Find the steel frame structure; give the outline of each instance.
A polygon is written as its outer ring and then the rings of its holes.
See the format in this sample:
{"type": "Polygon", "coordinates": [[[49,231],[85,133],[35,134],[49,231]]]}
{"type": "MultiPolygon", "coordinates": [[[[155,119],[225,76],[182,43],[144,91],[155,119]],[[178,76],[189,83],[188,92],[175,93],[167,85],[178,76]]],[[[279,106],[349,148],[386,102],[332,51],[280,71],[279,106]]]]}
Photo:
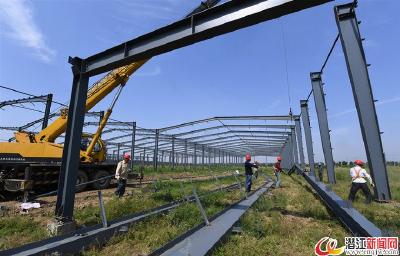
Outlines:
{"type": "MultiPolygon", "coordinates": [[[[90,77],[130,63],[151,57],[243,28],[308,8],[329,2],[331,0],[278,0],[274,1],[262,0],[243,1],[239,0],[231,0],[220,5],[192,15],[179,21],[84,59],[76,57],[70,57],[69,62],[72,66],[73,79],[68,118],[57,198],[56,215],[63,221],[70,221],[73,217],[76,177],[79,161],[79,143],[84,123],[84,106],[90,77]]],[[[359,34],[357,20],[353,9],[346,5],[335,7],[336,18],[352,86],[367,154],[373,176],[377,185],[376,191],[379,199],[390,200],[390,191],[388,185],[386,169],[378,125],[365,58],[359,34]]],[[[189,146],[193,145],[191,150],[197,150],[201,147],[201,162],[205,165],[208,152],[208,164],[211,165],[213,153],[215,164],[216,149],[208,145],[202,145],[200,141],[189,142],[187,137],[182,138],[173,134],[170,138],[172,166],[176,166],[175,159],[183,150],[187,157],[189,146]],[[175,143],[184,141],[184,147],[176,148],[175,143]]],[[[298,153],[295,146],[303,138],[296,135],[292,128],[284,144],[272,148],[263,153],[274,154],[281,153],[284,159],[283,166],[292,168],[296,164],[298,153]]],[[[302,101],[302,115],[309,161],[311,172],[309,177],[315,177],[311,134],[307,103],[302,101]]],[[[238,140],[243,144],[236,144],[231,148],[224,141],[220,144],[225,146],[222,156],[224,160],[227,152],[232,156],[239,147],[246,146],[256,152],[261,152],[258,144],[243,139],[237,134],[238,140]]],[[[162,149],[159,144],[161,134],[180,127],[174,126],[158,129],[155,133],[153,158],[158,159],[158,150],[162,149]]],[[[212,121],[208,119],[184,124],[189,125],[212,121]]],[[[138,130],[131,132],[132,138],[139,135],[138,130]]],[[[293,120],[291,116],[281,120],[293,120]]],[[[232,117],[226,117],[222,120],[230,120],[232,117]]],[[[131,148],[140,148],[138,144],[131,148]]],[[[221,157],[221,149],[217,149],[221,157]]],[[[149,147],[143,147],[144,152],[149,147]]],[[[254,121],[254,117],[247,117],[254,121]]],[[[262,143],[270,143],[268,140],[262,143]]],[[[181,161],[187,164],[187,160],[181,161]]],[[[330,140],[329,136],[324,139],[330,140]]]]}
{"type": "MultiPolygon", "coordinates": [[[[151,156],[151,160],[155,169],[158,165],[157,162],[168,163],[175,167],[174,159],[183,154],[184,166],[194,165],[201,162],[196,159],[202,156],[203,145],[209,154],[208,164],[237,163],[245,153],[249,153],[263,155],[277,155],[280,148],[287,138],[293,131],[294,125],[280,124],[270,124],[266,125],[256,124],[226,124],[220,125],[221,120],[229,120],[229,122],[250,121],[263,121],[267,120],[272,121],[291,120],[291,116],[231,116],[227,117],[216,117],[194,121],[177,125],[155,129],[150,129],[138,128],[136,131],[136,137],[135,141],[136,155],[132,154],[134,159],[143,159],[140,156],[145,150],[147,155],[151,156]],[[172,154],[179,155],[171,158],[166,161],[164,157],[172,154]],[[190,131],[182,132],[178,132],[183,128],[190,129],[190,131]],[[209,126],[205,128],[197,128],[202,125],[209,126]],[[236,129],[232,131],[232,128],[241,128],[240,130],[236,129]],[[162,156],[160,161],[160,151],[162,156]]],[[[127,128],[115,128],[116,124],[111,124],[115,127],[109,130],[127,132],[123,134],[102,139],[108,144],[108,149],[112,150],[119,147],[127,149],[132,148],[131,134],[127,128]]],[[[85,125],[94,125],[97,123],[89,122],[85,125]]]]}
{"type": "MultiPolygon", "coordinates": [[[[53,97],[52,93],[47,95],[35,96],[31,97],[14,100],[11,100],[0,102],[0,108],[7,106],[11,106],[21,104],[30,103],[34,103],[38,102],[45,103],[44,117],[40,119],[40,121],[36,123],[42,122],[42,129],[46,128],[48,124],[48,121],[50,117],[50,111],[53,97]]],[[[22,127],[1,127],[1,129],[8,130],[22,130],[22,127]]]]}

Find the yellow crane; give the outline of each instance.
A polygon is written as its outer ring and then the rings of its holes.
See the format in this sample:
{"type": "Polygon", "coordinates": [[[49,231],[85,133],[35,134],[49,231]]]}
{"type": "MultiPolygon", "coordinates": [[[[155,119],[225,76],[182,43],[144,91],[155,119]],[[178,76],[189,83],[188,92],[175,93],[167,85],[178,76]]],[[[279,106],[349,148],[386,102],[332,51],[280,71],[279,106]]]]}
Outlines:
{"type": "MultiPolygon", "coordinates": [[[[57,119],[40,132],[36,134],[30,132],[22,131],[15,133],[15,142],[0,142],[0,190],[16,191],[35,190],[42,188],[46,188],[57,183],[61,157],[62,157],[63,145],[54,142],[61,134],[65,132],[68,118],[67,113],[67,109],[61,109],[61,115],[57,119]]],[[[103,129],[107,123],[113,108],[121,92],[129,77],[148,60],[142,60],[114,70],[109,73],[103,78],[92,86],[88,91],[86,103],[86,112],[90,110],[106,96],[112,92],[115,88],[120,87],[110,106],[105,113],[94,136],[83,134],[83,140],[91,143],[86,147],[82,147],[80,154],[81,164],[78,174],[78,183],[84,183],[90,180],[97,180],[112,174],[116,165],[108,163],[103,163],[106,159],[106,147],[100,136],[103,129]]],[[[92,187],[97,188],[109,187],[110,179],[105,179],[98,182],[92,183],[92,187]]],[[[85,186],[80,186],[79,190],[85,189],[85,186]]]]}

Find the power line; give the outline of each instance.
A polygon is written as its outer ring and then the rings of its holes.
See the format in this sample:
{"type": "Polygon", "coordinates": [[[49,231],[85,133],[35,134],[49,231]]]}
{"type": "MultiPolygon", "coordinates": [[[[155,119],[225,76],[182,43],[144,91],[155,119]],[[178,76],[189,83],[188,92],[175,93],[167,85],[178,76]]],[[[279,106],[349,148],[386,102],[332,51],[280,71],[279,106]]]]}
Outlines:
{"type": "Polygon", "coordinates": [[[283,22],[279,19],[281,26],[281,31],[283,44],[284,52],[285,67],[286,75],[286,81],[288,92],[288,98],[290,111],[291,113],[291,104],[290,87],[289,77],[288,66],[287,50],[286,43],[284,29],[283,22]]]}

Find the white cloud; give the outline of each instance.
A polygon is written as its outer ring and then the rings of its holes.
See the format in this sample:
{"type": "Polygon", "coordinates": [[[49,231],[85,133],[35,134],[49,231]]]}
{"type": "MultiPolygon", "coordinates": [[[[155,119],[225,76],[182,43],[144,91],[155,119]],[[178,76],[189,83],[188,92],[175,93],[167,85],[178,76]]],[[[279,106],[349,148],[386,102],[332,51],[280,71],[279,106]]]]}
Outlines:
{"type": "Polygon", "coordinates": [[[135,74],[134,76],[142,77],[153,76],[157,76],[161,74],[162,72],[161,67],[158,65],[157,64],[154,68],[154,69],[146,71],[140,70],[136,73],[135,74]]]}
{"type": "Polygon", "coordinates": [[[50,62],[56,53],[55,51],[46,45],[43,34],[35,23],[33,15],[33,10],[31,4],[25,0],[0,0],[0,23],[3,28],[2,36],[7,36],[17,41],[26,47],[32,50],[32,54],[38,57],[45,62],[50,62]]]}

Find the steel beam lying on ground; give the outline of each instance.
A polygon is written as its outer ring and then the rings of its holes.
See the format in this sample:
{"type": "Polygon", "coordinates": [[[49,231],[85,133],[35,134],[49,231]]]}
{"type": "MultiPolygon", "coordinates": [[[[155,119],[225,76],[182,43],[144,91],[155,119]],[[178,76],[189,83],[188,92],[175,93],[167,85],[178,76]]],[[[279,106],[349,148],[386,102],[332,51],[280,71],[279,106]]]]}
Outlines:
{"type": "Polygon", "coordinates": [[[323,183],[317,181],[315,177],[309,175],[300,168],[297,164],[295,167],[301,172],[306,181],[310,184],[320,197],[325,203],[334,213],[340,220],[350,231],[354,236],[367,237],[378,237],[383,236],[382,231],[355,209],[351,205],[349,202],[342,199],[328,187],[323,183]]]}
{"type": "Polygon", "coordinates": [[[238,222],[240,218],[258,199],[258,198],[272,186],[273,182],[269,180],[269,182],[247,198],[230,207],[217,217],[210,222],[210,225],[201,225],[190,231],[149,255],[162,255],[166,256],[173,255],[188,255],[195,256],[206,255],[213,250],[220,240],[230,231],[234,224],[238,222]]]}
{"type": "MultiPolygon", "coordinates": [[[[102,245],[108,241],[112,237],[126,231],[126,228],[135,223],[143,220],[151,216],[169,211],[176,208],[186,201],[192,202],[195,200],[193,196],[190,196],[183,200],[180,200],[166,204],[150,210],[123,217],[113,221],[110,221],[108,227],[103,227],[103,224],[99,224],[94,226],[78,230],[71,234],[60,236],[58,236],[24,245],[23,246],[7,250],[0,251],[0,255],[12,255],[16,256],[39,255],[73,255],[78,254],[94,245],[102,245]]],[[[217,188],[206,193],[214,193],[222,190],[226,190],[228,191],[239,187],[238,182],[221,188],[217,188]]],[[[228,176],[217,176],[219,178],[230,177],[228,176]]],[[[201,198],[204,195],[200,195],[201,198]]]]}

